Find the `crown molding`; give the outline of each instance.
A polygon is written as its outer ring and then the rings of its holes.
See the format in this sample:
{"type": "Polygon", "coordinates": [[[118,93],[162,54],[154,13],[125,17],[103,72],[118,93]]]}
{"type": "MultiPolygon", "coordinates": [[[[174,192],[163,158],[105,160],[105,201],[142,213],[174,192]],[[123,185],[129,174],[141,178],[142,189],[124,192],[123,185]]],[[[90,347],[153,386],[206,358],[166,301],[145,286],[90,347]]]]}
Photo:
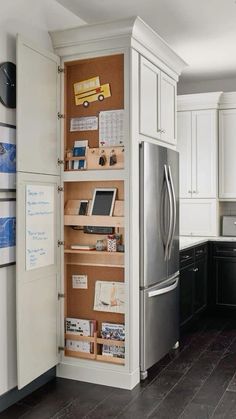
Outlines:
{"type": "Polygon", "coordinates": [[[135,49],[142,51],[144,47],[179,76],[183,70],[187,65],[171,48],[160,36],[141,19],[138,17],[131,17],[131,18],[113,21],[90,25],[84,25],[79,27],[61,31],[56,31],[50,32],[50,34],[55,52],[62,56],[65,52],[65,48],[71,48],[76,46],[79,49],[83,47],[87,44],[91,49],[91,44],[96,44],[110,41],[112,48],[112,42],[116,41],[116,49],[119,45],[121,48],[128,45],[132,47],[135,43],[135,49]]]}
{"type": "Polygon", "coordinates": [[[222,95],[220,102],[220,109],[229,109],[236,108],[236,92],[224,92],[222,95]]]}
{"type": "Polygon", "coordinates": [[[191,94],[181,95],[177,96],[177,110],[180,111],[208,109],[218,109],[220,106],[222,92],[208,92],[210,93],[205,93],[191,94]]]}

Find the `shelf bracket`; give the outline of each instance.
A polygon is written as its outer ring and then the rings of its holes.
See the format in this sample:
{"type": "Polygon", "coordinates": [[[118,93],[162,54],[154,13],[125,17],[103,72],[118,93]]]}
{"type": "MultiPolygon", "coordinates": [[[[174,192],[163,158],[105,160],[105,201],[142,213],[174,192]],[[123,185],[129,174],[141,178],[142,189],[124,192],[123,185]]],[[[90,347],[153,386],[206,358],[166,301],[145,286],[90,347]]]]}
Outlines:
{"type": "Polygon", "coordinates": [[[58,72],[59,74],[64,73],[65,73],[65,69],[63,67],[59,66],[58,67],[58,72]]]}
{"type": "Polygon", "coordinates": [[[57,245],[58,243],[58,247],[66,245],[65,244],[65,242],[63,241],[58,240],[57,245]]]}
{"type": "Polygon", "coordinates": [[[57,191],[58,189],[58,194],[60,192],[64,192],[64,188],[62,186],[58,186],[57,191]]]}
{"type": "Polygon", "coordinates": [[[57,114],[58,119],[62,119],[65,118],[65,114],[63,114],[59,112],[57,114]]]}

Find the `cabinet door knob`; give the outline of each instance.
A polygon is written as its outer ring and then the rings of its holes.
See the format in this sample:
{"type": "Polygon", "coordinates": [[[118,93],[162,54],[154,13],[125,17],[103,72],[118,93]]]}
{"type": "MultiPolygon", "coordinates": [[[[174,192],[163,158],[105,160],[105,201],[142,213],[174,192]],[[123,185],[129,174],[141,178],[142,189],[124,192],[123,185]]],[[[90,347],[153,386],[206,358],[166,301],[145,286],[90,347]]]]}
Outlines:
{"type": "Polygon", "coordinates": [[[188,193],[192,193],[191,189],[190,191],[189,189],[188,193]]]}
{"type": "Polygon", "coordinates": [[[198,272],[199,270],[199,268],[193,268],[193,272],[198,272]]]}

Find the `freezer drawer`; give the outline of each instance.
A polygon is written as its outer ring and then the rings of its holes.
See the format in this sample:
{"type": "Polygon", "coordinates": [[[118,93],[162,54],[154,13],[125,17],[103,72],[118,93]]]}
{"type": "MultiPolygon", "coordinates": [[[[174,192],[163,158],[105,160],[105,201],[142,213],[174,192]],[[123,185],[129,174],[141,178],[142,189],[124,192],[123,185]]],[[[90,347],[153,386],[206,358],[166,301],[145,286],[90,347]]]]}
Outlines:
{"type": "Polygon", "coordinates": [[[141,359],[141,372],[145,372],[149,368],[161,359],[164,355],[168,353],[173,346],[179,339],[179,277],[174,278],[176,279],[169,280],[155,287],[140,291],[141,305],[141,359]]]}

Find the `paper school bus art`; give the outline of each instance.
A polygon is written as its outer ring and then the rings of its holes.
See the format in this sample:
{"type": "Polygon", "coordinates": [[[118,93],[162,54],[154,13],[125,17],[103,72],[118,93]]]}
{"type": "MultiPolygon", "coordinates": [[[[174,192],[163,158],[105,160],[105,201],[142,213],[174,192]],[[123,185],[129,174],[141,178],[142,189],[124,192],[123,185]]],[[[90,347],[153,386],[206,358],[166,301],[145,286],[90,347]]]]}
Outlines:
{"type": "Polygon", "coordinates": [[[74,86],[75,101],[76,105],[83,105],[84,107],[88,107],[89,103],[97,101],[102,101],[106,98],[110,97],[111,95],[110,85],[109,83],[101,85],[100,84],[100,80],[99,76],[97,76],[86,80],[75,83],[74,86]]]}

